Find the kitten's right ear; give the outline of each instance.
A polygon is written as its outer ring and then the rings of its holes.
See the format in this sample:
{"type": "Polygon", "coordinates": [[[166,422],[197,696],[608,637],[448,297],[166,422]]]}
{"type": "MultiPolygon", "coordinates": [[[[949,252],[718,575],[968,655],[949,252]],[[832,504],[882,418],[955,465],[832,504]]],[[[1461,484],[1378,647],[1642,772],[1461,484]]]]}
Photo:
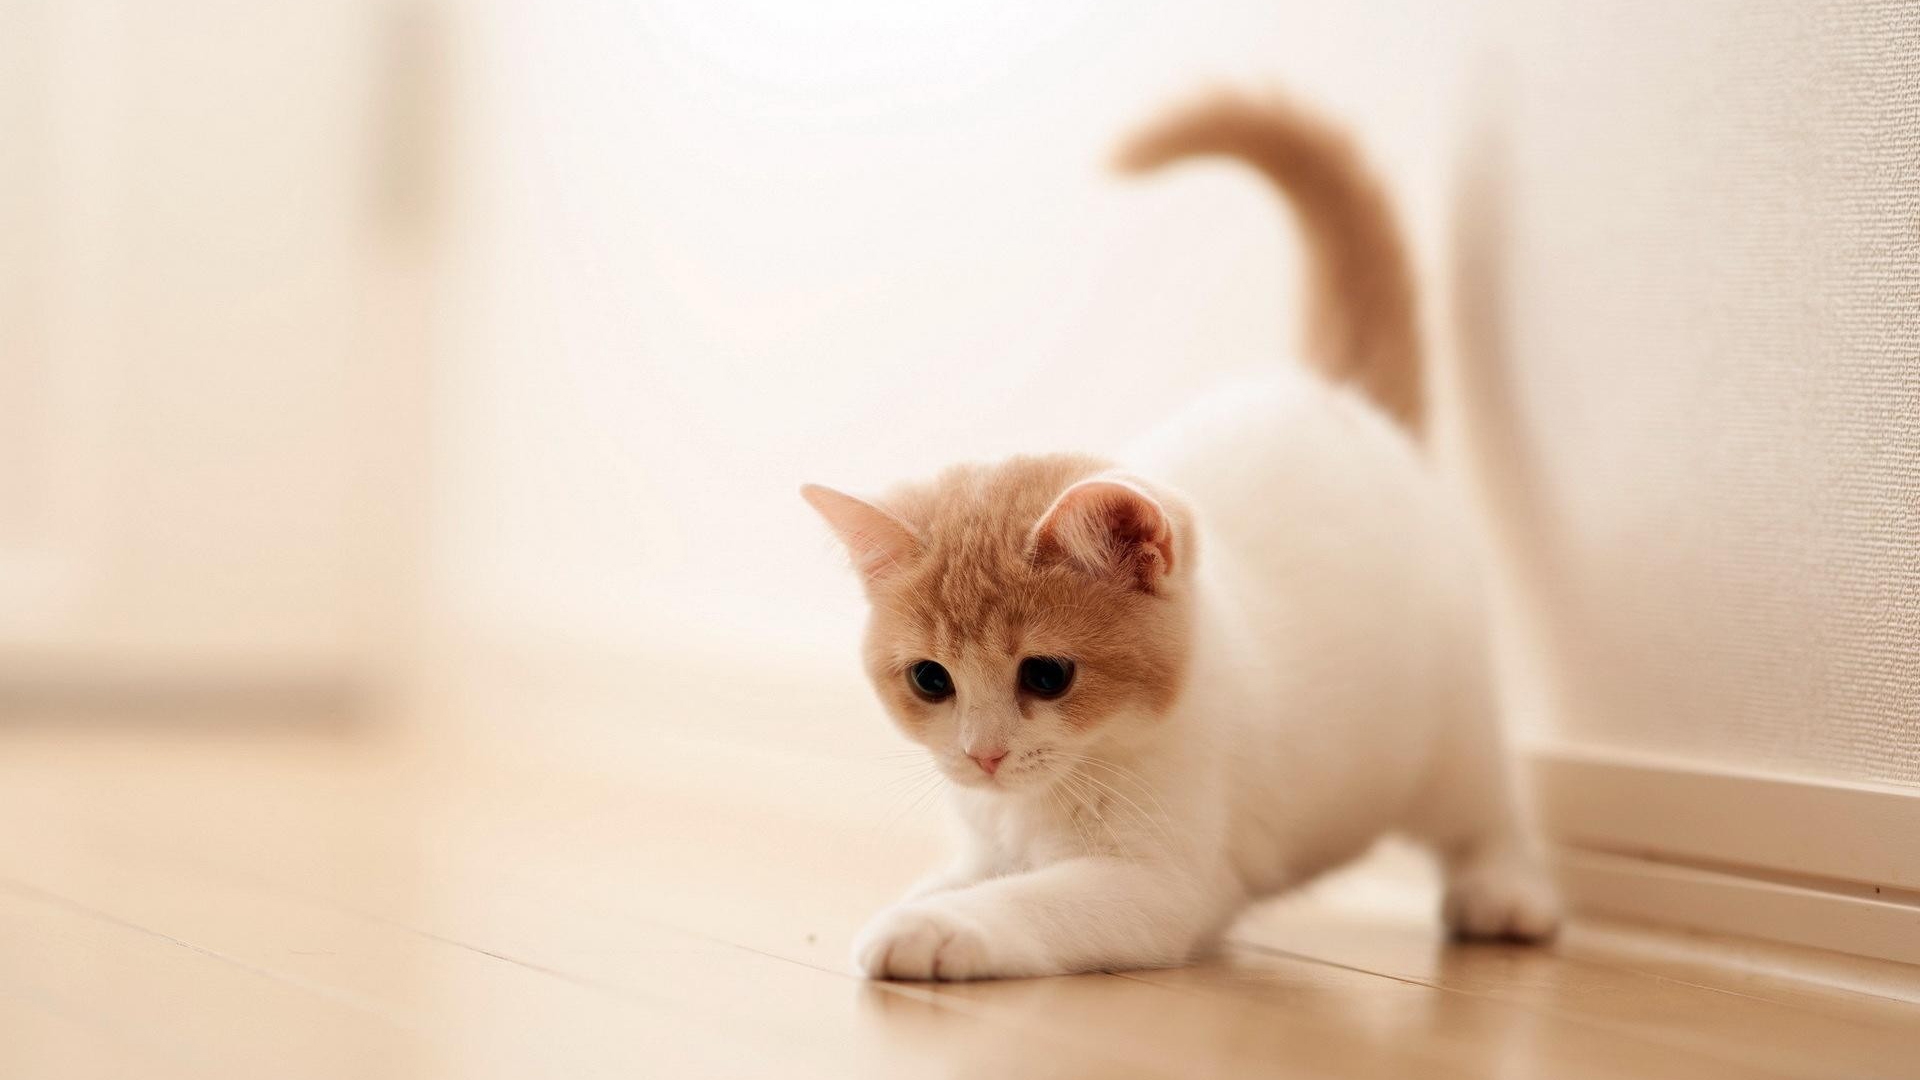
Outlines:
{"type": "Polygon", "coordinates": [[[912,527],[894,515],[869,502],[824,486],[807,484],[800,488],[801,495],[833,528],[847,548],[852,563],[867,584],[878,582],[904,568],[918,552],[921,542],[912,527]]]}

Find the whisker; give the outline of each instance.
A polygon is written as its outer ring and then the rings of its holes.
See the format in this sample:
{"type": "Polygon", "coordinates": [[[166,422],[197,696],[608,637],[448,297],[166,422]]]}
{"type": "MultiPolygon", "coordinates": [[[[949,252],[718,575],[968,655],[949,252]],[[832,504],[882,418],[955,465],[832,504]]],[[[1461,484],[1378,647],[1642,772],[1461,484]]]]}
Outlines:
{"type": "Polygon", "coordinates": [[[1081,786],[1077,788],[1091,796],[1089,801],[1095,803],[1095,821],[1106,834],[1112,848],[1112,853],[1118,855],[1125,853],[1128,846],[1122,840],[1104,813],[1098,813],[1099,793],[1093,789],[1085,786],[1085,781],[1090,779],[1083,774],[1068,773],[1067,776],[1071,778],[1070,783],[1081,786]]]}
{"type": "Polygon", "coordinates": [[[1060,751],[1060,757],[1081,766],[1097,765],[1109,768],[1138,786],[1140,794],[1155,805],[1158,815],[1150,814],[1138,803],[1115,785],[1087,772],[1078,770],[1066,774],[1098,791],[1108,794],[1126,805],[1137,823],[1151,831],[1154,838],[1169,851],[1178,846],[1171,829],[1170,813],[1139,777],[1104,761],[1060,751]]]}
{"type": "Polygon", "coordinates": [[[912,782],[899,785],[892,795],[901,805],[877,830],[880,836],[888,836],[910,819],[925,805],[929,798],[940,791],[946,778],[936,770],[930,768],[927,772],[908,778],[912,782]]]}

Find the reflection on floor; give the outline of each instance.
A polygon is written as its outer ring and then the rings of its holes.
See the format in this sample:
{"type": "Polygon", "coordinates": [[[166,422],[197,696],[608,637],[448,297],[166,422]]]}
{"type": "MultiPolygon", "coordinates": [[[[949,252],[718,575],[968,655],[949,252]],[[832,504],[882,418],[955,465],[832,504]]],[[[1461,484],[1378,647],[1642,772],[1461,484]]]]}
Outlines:
{"type": "Polygon", "coordinates": [[[914,1076],[1920,1076],[1920,1007],[1887,995],[1832,988],[1738,962],[1744,946],[1578,924],[1553,951],[1443,945],[1420,904],[1392,889],[1350,883],[1256,913],[1222,956],[1190,969],[972,985],[873,985],[848,976],[843,958],[856,925],[934,856],[932,816],[909,809],[921,780],[877,755],[810,754],[744,741],[667,740],[653,750],[575,769],[337,736],[142,733],[46,726],[0,730],[0,1077],[137,1077],[914,1076]]]}

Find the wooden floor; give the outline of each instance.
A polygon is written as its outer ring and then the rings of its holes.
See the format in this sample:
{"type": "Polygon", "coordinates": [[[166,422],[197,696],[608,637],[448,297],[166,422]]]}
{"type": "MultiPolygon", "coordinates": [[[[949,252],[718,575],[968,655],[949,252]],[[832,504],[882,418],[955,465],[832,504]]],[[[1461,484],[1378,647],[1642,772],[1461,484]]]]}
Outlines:
{"type": "Polygon", "coordinates": [[[1554,950],[1447,946],[1403,887],[1361,879],[1251,916],[1222,957],[1182,970],[965,985],[872,984],[850,977],[843,962],[852,931],[933,857],[934,817],[910,808],[921,779],[883,760],[688,737],[578,768],[371,739],[199,728],[163,737],[132,726],[88,731],[48,723],[0,729],[0,1077],[357,1077],[1009,1076],[1752,1077],[1920,1076],[1920,1007],[1887,993],[1850,991],[1755,968],[1743,947],[1615,927],[1578,924],[1554,950]]]}

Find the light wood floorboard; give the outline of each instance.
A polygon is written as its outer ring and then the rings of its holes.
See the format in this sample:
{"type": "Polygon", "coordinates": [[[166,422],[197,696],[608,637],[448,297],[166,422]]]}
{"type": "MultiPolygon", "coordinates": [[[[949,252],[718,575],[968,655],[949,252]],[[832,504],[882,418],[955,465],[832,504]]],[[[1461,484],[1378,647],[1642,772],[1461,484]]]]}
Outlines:
{"type": "Polygon", "coordinates": [[[1329,887],[1251,915],[1221,955],[1188,969],[1001,983],[929,986],[862,983],[845,972],[846,945],[860,921],[932,859],[940,846],[930,813],[903,811],[920,781],[867,757],[812,756],[773,744],[694,740],[581,768],[372,739],[22,726],[0,731],[0,1077],[928,1076],[1739,1077],[1920,1076],[1920,1008],[1894,996],[1851,992],[1747,964],[1740,946],[1614,926],[1578,926],[1552,950],[1445,945],[1416,893],[1329,887]]]}

